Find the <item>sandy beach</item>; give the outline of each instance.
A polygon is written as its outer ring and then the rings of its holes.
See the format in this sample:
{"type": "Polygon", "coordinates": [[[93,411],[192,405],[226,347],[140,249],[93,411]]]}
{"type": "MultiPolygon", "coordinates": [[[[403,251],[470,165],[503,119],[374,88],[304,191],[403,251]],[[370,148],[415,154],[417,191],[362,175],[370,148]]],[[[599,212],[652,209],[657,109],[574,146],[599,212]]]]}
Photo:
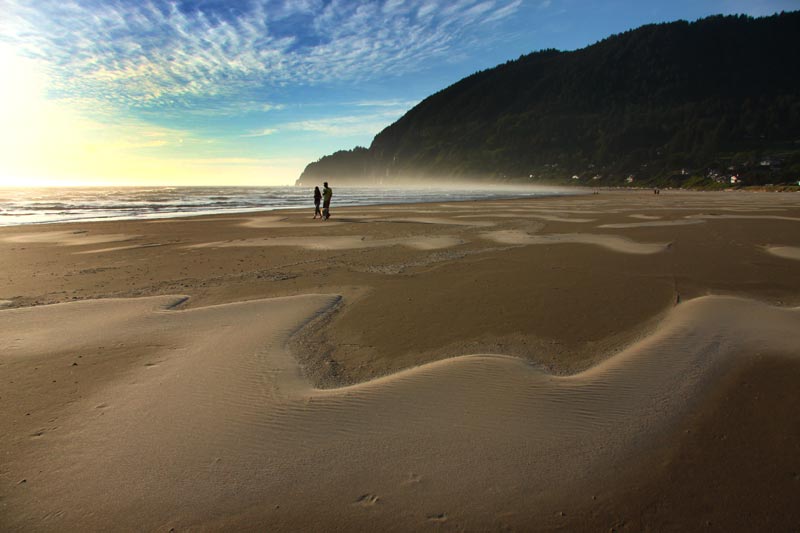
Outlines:
{"type": "Polygon", "coordinates": [[[175,530],[340,531],[792,531],[800,529],[800,201],[796,193],[645,191],[590,191],[582,196],[366,207],[333,207],[330,221],[311,220],[314,209],[168,219],[1,227],[0,237],[0,529],[11,531],[175,530]]]}

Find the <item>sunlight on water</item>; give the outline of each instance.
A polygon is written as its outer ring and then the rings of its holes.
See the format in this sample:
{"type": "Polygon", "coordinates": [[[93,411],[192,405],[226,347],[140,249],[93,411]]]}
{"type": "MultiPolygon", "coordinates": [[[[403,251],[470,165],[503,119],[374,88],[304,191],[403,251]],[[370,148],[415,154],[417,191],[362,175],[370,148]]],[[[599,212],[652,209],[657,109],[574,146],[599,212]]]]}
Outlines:
{"type": "MultiPolygon", "coordinates": [[[[115,219],[141,219],[174,217],[192,215],[299,208],[313,208],[313,189],[304,187],[78,187],[74,188],[0,188],[0,225],[11,225],[115,219]]],[[[464,188],[405,189],[336,187],[333,202],[336,207],[367,205],[452,201],[551,196],[565,193],[556,189],[534,188],[464,188]]]]}

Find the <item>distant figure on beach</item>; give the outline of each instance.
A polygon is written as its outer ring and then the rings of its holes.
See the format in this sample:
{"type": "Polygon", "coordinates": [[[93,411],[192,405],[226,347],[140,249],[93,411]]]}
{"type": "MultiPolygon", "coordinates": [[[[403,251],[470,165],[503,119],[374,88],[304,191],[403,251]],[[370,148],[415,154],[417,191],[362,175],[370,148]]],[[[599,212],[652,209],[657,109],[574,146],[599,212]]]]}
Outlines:
{"type": "Polygon", "coordinates": [[[324,182],[324,187],[322,192],[323,196],[323,204],[322,219],[327,220],[330,216],[330,204],[332,196],[332,189],[328,186],[328,182],[324,182]]]}
{"type": "Polygon", "coordinates": [[[314,195],[314,202],[315,208],[314,219],[316,219],[318,215],[322,219],[322,214],[320,210],[320,204],[322,195],[318,186],[315,186],[314,195]]]}

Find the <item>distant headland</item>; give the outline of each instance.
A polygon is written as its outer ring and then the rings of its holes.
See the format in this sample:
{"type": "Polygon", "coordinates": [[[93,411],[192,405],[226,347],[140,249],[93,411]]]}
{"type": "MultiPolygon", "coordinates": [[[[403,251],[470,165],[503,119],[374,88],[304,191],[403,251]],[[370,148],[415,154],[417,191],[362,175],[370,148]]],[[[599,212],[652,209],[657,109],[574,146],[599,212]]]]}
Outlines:
{"type": "Polygon", "coordinates": [[[389,185],[411,181],[427,183],[463,179],[508,183],[657,186],[714,188],[776,184],[797,185],[800,176],[800,12],[786,12],[767,17],[715,16],[692,22],[681,21],[645,26],[613,36],[577,51],[542,50],[476,73],[423,100],[394,123],[376,135],[369,148],[359,147],[330,154],[308,165],[297,180],[298,185],[328,178],[340,185],[389,185]]]}

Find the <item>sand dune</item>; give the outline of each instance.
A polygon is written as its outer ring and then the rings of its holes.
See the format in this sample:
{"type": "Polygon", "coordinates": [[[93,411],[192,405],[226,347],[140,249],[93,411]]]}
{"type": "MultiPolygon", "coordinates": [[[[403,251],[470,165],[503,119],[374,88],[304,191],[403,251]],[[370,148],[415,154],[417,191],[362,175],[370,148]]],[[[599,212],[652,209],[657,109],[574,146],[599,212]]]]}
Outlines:
{"type": "MultiPolygon", "coordinates": [[[[1,355],[8,377],[15,378],[36,365],[43,376],[51,364],[64,364],[52,349],[86,354],[87,372],[102,360],[105,348],[122,344],[139,347],[140,357],[104,362],[113,366],[117,379],[97,384],[91,392],[63,407],[63,398],[46,398],[36,417],[59,420],[57,428],[6,442],[1,494],[7,527],[34,530],[248,528],[333,530],[338,528],[408,530],[446,521],[469,525],[474,529],[527,524],[553,496],[605,472],[645,450],[710,391],[719,377],[748,354],[767,351],[796,356],[800,339],[800,312],[731,297],[703,297],[681,304],[670,313],[656,333],[588,371],[569,377],[548,376],[520,359],[495,355],[464,356],[432,363],[358,385],[330,390],[315,390],[302,379],[300,368],[284,348],[288,335],[338,301],[334,296],[306,295],[185,310],[171,310],[183,297],[91,301],[0,312],[0,338],[13,340],[1,355]]],[[[30,389],[9,391],[13,395],[30,394],[30,389]]],[[[47,387],[46,379],[26,385],[47,387]]]]}
{"type": "Polygon", "coordinates": [[[514,230],[483,233],[482,237],[502,244],[523,245],[575,243],[596,245],[617,252],[632,254],[652,254],[661,252],[669,248],[669,243],[662,244],[658,243],[641,243],[622,237],[611,235],[587,234],[564,234],[532,235],[525,232],[514,230]]]}
{"type": "Polygon", "coordinates": [[[313,250],[337,250],[356,249],[379,248],[393,246],[403,246],[423,250],[431,250],[455,246],[465,243],[462,239],[450,236],[426,236],[386,239],[372,239],[362,236],[356,235],[352,236],[320,236],[250,239],[207,243],[189,246],[189,248],[222,247],[262,247],[279,246],[298,247],[313,250]]]}

